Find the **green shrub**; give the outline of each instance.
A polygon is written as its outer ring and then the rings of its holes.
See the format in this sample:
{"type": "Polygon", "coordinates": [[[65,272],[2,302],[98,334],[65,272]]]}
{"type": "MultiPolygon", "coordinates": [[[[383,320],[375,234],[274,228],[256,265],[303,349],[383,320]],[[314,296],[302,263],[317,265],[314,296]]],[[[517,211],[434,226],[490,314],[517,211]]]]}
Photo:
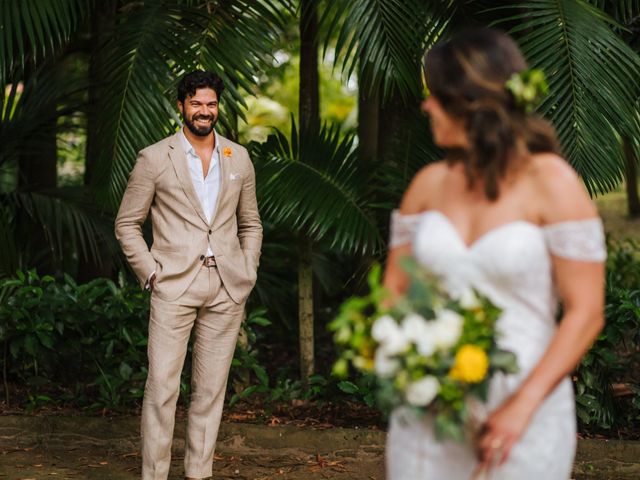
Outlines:
{"type": "Polygon", "coordinates": [[[97,279],[79,286],[69,275],[59,282],[48,276],[39,277],[33,270],[25,273],[19,271],[16,278],[0,282],[3,300],[0,306],[0,342],[5,346],[5,354],[2,360],[3,376],[27,388],[28,395],[36,399],[38,390],[56,385],[70,386],[77,396],[58,400],[69,400],[73,403],[83,403],[87,389],[98,406],[113,407],[125,404],[128,400],[140,397],[146,374],[146,335],[148,311],[148,294],[121,279],[117,284],[107,279],[97,279]]]}
{"type": "MultiPolygon", "coordinates": [[[[98,408],[116,409],[138,405],[142,396],[147,373],[147,332],[149,309],[149,293],[140,289],[138,285],[127,283],[122,274],[117,282],[102,278],[78,285],[69,275],[58,281],[49,276],[40,277],[34,271],[18,272],[17,278],[0,280],[0,341],[4,354],[0,359],[4,380],[5,396],[9,399],[9,383],[24,391],[21,400],[28,408],[50,402],[98,408]]],[[[231,384],[241,377],[254,381],[246,375],[250,372],[259,379],[258,386],[269,385],[265,370],[258,361],[255,346],[257,335],[254,327],[269,325],[263,308],[249,314],[245,327],[248,337],[248,344],[237,348],[230,378],[231,384]]],[[[182,375],[180,390],[183,395],[189,395],[190,369],[188,363],[182,375]]],[[[245,385],[244,391],[252,386],[245,385]]]]}
{"type": "Polygon", "coordinates": [[[578,417],[583,428],[601,430],[613,430],[630,427],[640,419],[640,392],[637,375],[633,376],[640,360],[640,262],[638,246],[635,242],[630,240],[610,245],[607,266],[606,302],[605,311],[606,324],[594,345],[585,356],[576,371],[574,378],[576,390],[576,402],[578,417]],[[613,384],[622,384],[632,393],[623,397],[615,397],[613,384]]]}

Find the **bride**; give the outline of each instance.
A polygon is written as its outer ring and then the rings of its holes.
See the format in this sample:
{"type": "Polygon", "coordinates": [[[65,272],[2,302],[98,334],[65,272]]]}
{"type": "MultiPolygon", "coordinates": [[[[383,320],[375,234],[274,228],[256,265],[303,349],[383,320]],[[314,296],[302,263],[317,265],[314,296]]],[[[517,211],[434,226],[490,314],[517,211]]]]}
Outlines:
{"type": "Polygon", "coordinates": [[[522,80],[527,88],[526,62],[512,38],[492,29],[467,30],[427,52],[425,73],[430,94],[421,107],[430,117],[434,142],[448,151],[447,159],[424,167],[411,182],[398,210],[392,216],[390,249],[384,283],[393,292],[402,293],[407,281],[397,262],[403,256],[412,254],[422,265],[440,276],[452,295],[471,285],[504,310],[497,324],[500,347],[516,353],[520,370],[517,375],[497,375],[492,378],[483,426],[475,448],[470,445],[435,440],[432,419],[419,419],[397,409],[391,417],[387,449],[387,471],[389,480],[441,479],[446,480],[477,478],[532,480],[566,480],[570,477],[576,443],[576,424],[572,386],[568,376],[603,327],[604,263],[606,255],[602,225],[594,207],[575,172],[557,152],[555,133],[549,124],[529,112],[526,95],[511,87],[510,79],[522,80]],[[558,320],[557,301],[562,300],[562,315],[558,320]]]}

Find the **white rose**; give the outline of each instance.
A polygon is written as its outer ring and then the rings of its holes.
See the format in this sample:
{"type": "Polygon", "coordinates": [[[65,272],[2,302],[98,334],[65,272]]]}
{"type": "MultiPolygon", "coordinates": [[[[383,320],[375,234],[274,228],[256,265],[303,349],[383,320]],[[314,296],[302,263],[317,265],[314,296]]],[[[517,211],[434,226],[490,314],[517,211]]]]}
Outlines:
{"type": "Polygon", "coordinates": [[[454,346],[459,339],[463,329],[464,319],[461,315],[451,310],[444,309],[439,312],[437,317],[433,324],[433,330],[434,342],[437,348],[442,349],[448,349],[454,346]]]}
{"type": "Polygon", "coordinates": [[[374,360],[374,370],[377,375],[382,378],[388,378],[393,377],[400,367],[400,361],[394,358],[387,352],[383,346],[381,346],[376,350],[374,360]]]}
{"type": "Polygon", "coordinates": [[[409,345],[407,340],[402,330],[395,320],[390,315],[384,315],[376,320],[372,327],[372,337],[379,343],[384,346],[385,350],[391,355],[392,355],[406,351],[409,345]]]}
{"type": "Polygon", "coordinates": [[[435,352],[436,346],[434,342],[434,337],[432,323],[426,320],[418,314],[413,313],[407,315],[402,322],[402,327],[405,337],[416,345],[418,351],[421,355],[428,356],[432,355],[435,352]]]}
{"type": "Polygon", "coordinates": [[[465,309],[472,309],[479,308],[481,305],[479,300],[472,288],[467,288],[462,291],[459,299],[460,305],[465,309]]]}
{"type": "Polygon", "coordinates": [[[380,342],[390,334],[388,333],[398,328],[396,321],[389,315],[383,315],[374,321],[371,332],[373,337],[376,341],[380,342]]]}
{"type": "Polygon", "coordinates": [[[431,403],[439,391],[440,385],[437,379],[433,376],[426,376],[423,378],[410,384],[406,392],[406,399],[409,404],[415,406],[426,406],[431,403]]]}
{"type": "Polygon", "coordinates": [[[417,341],[427,333],[429,327],[427,321],[421,315],[414,313],[410,313],[404,317],[401,323],[402,330],[406,338],[413,343],[417,343],[417,341]]]}

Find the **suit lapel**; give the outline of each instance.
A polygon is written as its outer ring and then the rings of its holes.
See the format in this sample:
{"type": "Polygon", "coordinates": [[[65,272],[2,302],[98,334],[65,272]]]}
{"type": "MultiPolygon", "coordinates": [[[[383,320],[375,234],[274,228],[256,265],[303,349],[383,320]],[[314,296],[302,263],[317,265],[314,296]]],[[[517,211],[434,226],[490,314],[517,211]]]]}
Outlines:
{"type": "Polygon", "coordinates": [[[229,163],[232,157],[232,150],[230,147],[227,139],[218,134],[219,148],[219,164],[220,186],[216,203],[215,210],[213,213],[210,226],[214,224],[227,187],[229,179],[229,163]]]}
{"type": "Polygon", "coordinates": [[[169,155],[179,182],[184,192],[198,215],[206,225],[209,223],[206,218],[199,199],[196,193],[191,176],[188,168],[186,156],[179,133],[178,131],[171,139],[169,143],[169,155]]]}

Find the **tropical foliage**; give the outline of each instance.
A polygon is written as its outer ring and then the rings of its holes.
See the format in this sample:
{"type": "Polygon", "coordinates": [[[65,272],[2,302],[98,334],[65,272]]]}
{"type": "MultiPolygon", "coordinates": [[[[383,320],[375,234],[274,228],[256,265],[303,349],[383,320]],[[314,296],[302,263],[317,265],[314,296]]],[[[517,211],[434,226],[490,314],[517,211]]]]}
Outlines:
{"type": "MultiPolygon", "coordinates": [[[[532,67],[544,69],[549,81],[549,94],[538,110],[556,125],[565,154],[593,194],[614,188],[640,155],[640,67],[639,50],[640,2],[636,0],[539,0],[523,1],[322,0],[314,3],[318,16],[317,41],[324,59],[348,82],[358,84],[358,124],[355,131],[320,117],[314,130],[301,119],[292,125],[290,135],[275,130],[264,143],[250,145],[258,176],[258,195],[265,228],[263,259],[257,287],[250,301],[251,307],[267,306],[271,340],[295,345],[296,288],[305,276],[296,274],[304,266],[317,282],[308,295],[315,299],[317,342],[329,343],[323,327],[343,299],[361,290],[370,263],[383,256],[389,210],[395,206],[416,170],[442,156],[428,135],[428,121],[419,113],[424,49],[465,25],[495,25],[510,32],[520,44],[532,67]]],[[[0,277],[6,278],[35,267],[58,278],[117,276],[125,267],[112,233],[112,221],[138,150],[174,131],[179,123],[173,90],[180,75],[195,68],[214,69],[224,77],[227,89],[222,99],[221,133],[237,140],[239,120],[253,118],[246,109],[250,96],[288,87],[294,78],[313,84],[290,71],[300,65],[301,0],[0,0],[0,277]],[[87,148],[80,153],[84,175],[71,186],[60,186],[56,179],[64,142],[71,138],[87,148]],[[288,83],[278,83],[281,74],[288,83]]],[[[11,364],[10,378],[23,380],[33,373],[32,347],[47,336],[33,332],[28,349],[25,342],[11,364]]],[[[625,290],[608,292],[612,302],[628,315],[636,298],[625,290]]],[[[22,327],[35,328],[41,320],[52,335],[45,312],[37,311],[22,327]]],[[[98,283],[89,288],[63,287],[90,298],[97,290],[113,287],[98,283]]],[[[367,385],[358,381],[338,388],[367,397],[367,385]]],[[[244,366],[264,384],[265,378],[248,356],[244,366]]],[[[585,379],[583,400],[601,399],[585,379]]],[[[335,353],[319,350],[326,371],[335,353]]],[[[120,391],[112,379],[104,394],[120,391]]],[[[585,410],[589,422],[605,422],[585,410]]],[[[293,92],[281,93],[292,103],[293,92]]],[[[9,291],[0,291],[4,305],[9,291]]],[[[600,342],[601,353],[611,346],[600,342]]]]}

